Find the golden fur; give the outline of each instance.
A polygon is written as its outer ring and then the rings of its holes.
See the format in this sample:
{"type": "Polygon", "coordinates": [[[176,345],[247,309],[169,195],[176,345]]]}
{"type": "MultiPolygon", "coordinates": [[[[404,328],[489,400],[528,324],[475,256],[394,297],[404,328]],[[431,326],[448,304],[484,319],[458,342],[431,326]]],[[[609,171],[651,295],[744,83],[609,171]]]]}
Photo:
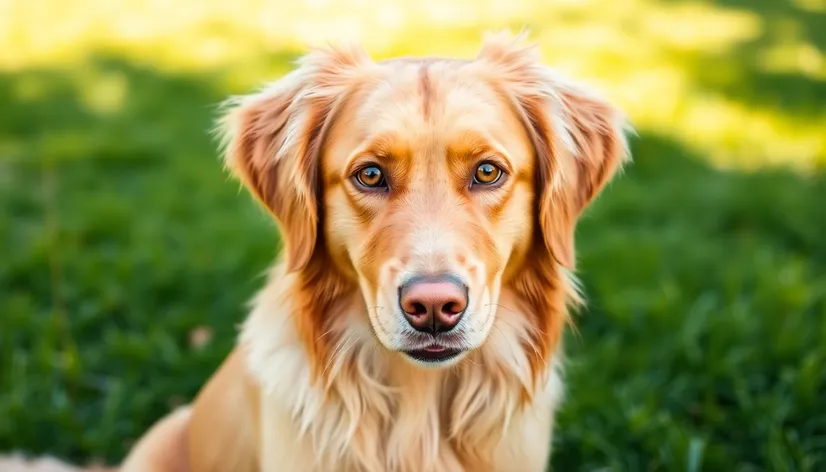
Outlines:
{"type": "Polygon", "coordinates": [[[562,397],[560,341],[569,303],[578,301],[572,274],[575,265],[574,232],[577,217],[628,158],[622,114],[605,100],[540,64],[536,48],[506,34],[488,35],[476,59],[406,58],[375,62],[360,48],[332,48],[308,53],[294,71],[257,93],[230,101],[221,125],[228,166],[278,221],[285,242],[284,261],[274,267],[267,283],[255,299],[236,348],[191,405],[171,415],[147,434],[122,465],[123,471],[318,471],[363,472],[544,471],[550,454],[554,413],[562,397]],[[448,343],[463,352],[454,359],[434,367],[424,366],[400,353],[426,336],[412,332],[398,313],[398,287],[411,273],[453,273],[467,281],[468,308],[448,343]],[[366,192],[349,177],[366,163],[380,165],[393,190],[382,193],[366,192]],[[493,162],[504,171],[502,184],[478,190],[465,184],[481,161],[493,162]]]}

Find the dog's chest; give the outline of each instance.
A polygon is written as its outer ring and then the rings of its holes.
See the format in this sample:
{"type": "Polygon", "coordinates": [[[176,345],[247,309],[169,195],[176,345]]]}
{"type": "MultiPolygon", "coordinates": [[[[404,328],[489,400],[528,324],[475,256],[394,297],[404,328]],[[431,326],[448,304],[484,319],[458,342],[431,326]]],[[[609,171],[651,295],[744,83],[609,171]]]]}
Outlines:
{"type": "Polygon", "coordinates": [[[497,403],[492,391],[480,385],[471,392],[447,381],[433,384],[422,384],[403,392],[364,385],[333,389],[325,396],[320,393],[304,395],[301,403],[294,403],[286,409],[285,398],[270,397],[265,400],[262,417],[267,419],[262,432],[263,471],[296,470],[315,470],[329,472],[406,472],[492,470],[493,450],[507,428],[505,416],[512,406],[497,403]]]}

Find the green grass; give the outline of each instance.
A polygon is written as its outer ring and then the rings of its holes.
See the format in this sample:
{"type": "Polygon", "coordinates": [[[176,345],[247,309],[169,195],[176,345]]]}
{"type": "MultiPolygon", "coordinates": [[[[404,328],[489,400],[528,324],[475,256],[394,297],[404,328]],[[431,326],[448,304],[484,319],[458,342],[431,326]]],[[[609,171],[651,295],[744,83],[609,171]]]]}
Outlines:
{"type": "MultiPolygon", "coordinates": [[[[97,456],[117,462],[135,438],[172,406],[190,400],[232,346],[247,301],[258,287],[279,246],[274,224],[223,170],[208,132],[218,102],[286,69],[290,52],[276,52],[244,64],[245,78],[239,80],[231,67],[171,70],[128,55],[91,55],[73,64],[0,69],[0,449],[55,454],[80,462],[97,456]],[[211,341],[199,349],[190,339],[194,330],[210,330],[211,341]]],[[[761,171],[719,170],[707,146],[691,146],[692,136],[679,135],[683,121],[658,123],[645,120],[633,143],[635,162],[606,191],[582,220],[578,233],[579,266],[590,308],[576,316],[577,332],[567,334],[568,365],[567,398],[558,422],[553,463],[555,470],[817,471],[826,469],[826,172],[826,148],[804,157],[808,174],[775,167],[761,171]]],[[[751,113],[769,113],[783,130],[824,118],[824,79],[816,74],[768,72],[760,68],[761,52],[781,41],[774,26],[757,39],[734,48],[687,56],[672,55],[696,91],[722,97],[751,113]]],[[[757,13],[767,23],[797,24],[796,35],[824,52],[823,15],[764,0],[757,13]]],[[[767,152],[744,135],[721,136],[742,158],[767,152]]],[[[719,4],[750,9],[750,4],[731,0],[719,4]]]]}

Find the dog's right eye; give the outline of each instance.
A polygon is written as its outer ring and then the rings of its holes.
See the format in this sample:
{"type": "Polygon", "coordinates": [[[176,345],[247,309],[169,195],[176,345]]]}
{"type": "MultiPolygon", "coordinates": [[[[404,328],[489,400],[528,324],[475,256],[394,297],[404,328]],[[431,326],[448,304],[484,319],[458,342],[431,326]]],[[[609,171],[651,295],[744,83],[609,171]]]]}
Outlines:
{"type": "Polygon", "coordinates": [[[356,175],[356,179],[361,186],[372,189],[383,189],[388,187],[382,170],[376,166],[368,166],[359,171],[356,175]]]}

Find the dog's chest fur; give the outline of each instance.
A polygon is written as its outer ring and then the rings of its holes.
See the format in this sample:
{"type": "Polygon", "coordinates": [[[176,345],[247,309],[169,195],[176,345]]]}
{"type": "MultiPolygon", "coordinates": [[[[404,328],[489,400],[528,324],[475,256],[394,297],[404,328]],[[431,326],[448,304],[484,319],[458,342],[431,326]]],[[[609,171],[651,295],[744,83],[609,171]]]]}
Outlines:
{"type": "Polygon", "coordinates": [[[246,350],[248,367],[261,384],[262,393],[260,453],[264,472],[283,470],[306,470],[306,464],[315,464],[315,470],[329,472],[381,472],[524,471],[543,471],[550,443],[553,412],[561,394],[561,381],[552,363],[546,379],[530,401],[524,401],[527,359],[521,358],[506,359],[498,368],[496,363],[502,353],[490,352],[497,349],[524,357],[524,351],[507,345],[507,335],[489,340],[485,347],[454,369],[439,372],[417,368],[376,345],[376,341],[356,330],[342,339],[325,368],[326,385],[314,381],[306,353],[289,318],[265,291],[260,297],[242,332],[242,345],[246,350]]]}

